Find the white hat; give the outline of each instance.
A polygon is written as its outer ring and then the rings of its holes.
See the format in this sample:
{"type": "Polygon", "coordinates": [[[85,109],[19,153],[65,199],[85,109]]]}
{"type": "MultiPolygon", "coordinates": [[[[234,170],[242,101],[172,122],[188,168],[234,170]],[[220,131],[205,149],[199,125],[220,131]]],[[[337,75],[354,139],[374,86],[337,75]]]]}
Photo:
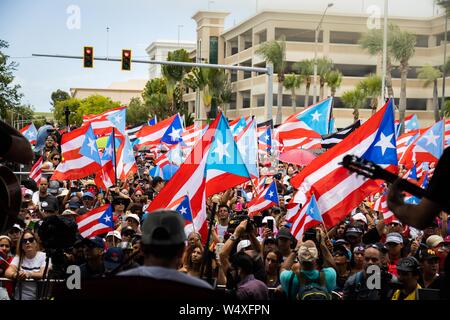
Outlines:
{"type": "Polygon", "coordinates": [[[237,248],[237,252],[243,251],[241,250],[244,249],[250,246],[251,244],[250,240],[242,240],[238,243],[237,248]]]}
{"type": "Polygon", "coordinates": [[[117,238],[121,240],[122,240],[121,235],[119,231],[115,230],[116,231],[111,231],[107,233],[106,238],[110,236],[116,237],[117,238]]]}
{"type": "Polygon", "coordinates": [[[429,248],[434,248],[438,246],[440,244],[444,242],[444,240],[441,236],[437,235],[432,235],[427,238],[426,243],[429,248]]]}
{"type": "Polygon", "coordinates": [[[24,193],[24,195],[28,195],[32,196],[33,195],[33,191],[29,189],[26,189],[24,193]]]}
{"type": "Polygon", "coordinates": [[[265,216],[262,221],[262,224],[268,223],[268,220],[273,220],[275,223],[275,218],[272,216],[265,216]]]}
{"type": "Polygon", "coordinates": [[[13,229],[14,228],[19,230],[21,233],[23,230],[23,229],[19,224],[15,224],[10,228],[13,229]]]}
{"type": "Polygon", "coordinates": [[[131,214],[127,214],[125,217],[125,221],[126,220],[129,218],[134,219],[139,225],[140,221],[139,216],[136,214],[135,214],[129,213],[131,214]]]}
{"type": "Polygon", "coordinates": [[[363,221],[366,225],[367,223],[367,219],[365,215],[363,213],[359,212],[357,213],[352,217],[353,221],[363,221]]]}

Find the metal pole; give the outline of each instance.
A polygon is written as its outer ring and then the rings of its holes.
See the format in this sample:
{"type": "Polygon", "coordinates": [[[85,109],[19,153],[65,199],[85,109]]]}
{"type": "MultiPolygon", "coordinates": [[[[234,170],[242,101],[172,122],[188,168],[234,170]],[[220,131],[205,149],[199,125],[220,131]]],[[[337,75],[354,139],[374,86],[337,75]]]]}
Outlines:
{"type": "Polygon", "coordinates": [[[447,36],[448,18],[448,14],[446,9],[445,14],[445,21],[444,40],[444,53],[443,72],[442,90],[441,107],[441,117],[445,116],[444,115],[443,113],[445,101],[445,94],[446,72],[447,52],[447,36]]]}
{"type": "Polygon", "coordinates": [[[273,120],[273,116],[272,112],[273,106],[273,64],[269,63],[267,65],[268,88],[267,86],[267,99],[266,103],[267,107],[267,120],[273,120]]]}
{"type": "Polygon", "coordinates": [[[107,26],[106,30],[107,32],[107,40],[106,55],[107,60],[109,56],[109,29],[111,29],[107,26]]]}
{"type": "Polygon", "coordinates": [[[114,171],[115,185],[117,188],[117,161],[116,156],[115,139],[115,129],[113,126],[112,131],[112,143],[113,153],[114,171]]]}
{"type": "Polygon", "coordinates": [[[314,66],[313,85],[313,104],[316,104],[317,88],[317,75],[318,71],[317,62],[318,41],[318,35],[319,33],[318,28],[316,28],[315,33],[315,42],[314,61],[314,66]]]}
{"type": "Polygon", "coordinates": [[[387,32],[388,26],[387,22],[388,14],[388,0],[385,0],[384,7],[384,26],[383,47],[383,59],[382,80],[382,91],[381,95],[382,99],[382,104],[384,104],[385,98],[385,91],[387,68],[387,32]]]}

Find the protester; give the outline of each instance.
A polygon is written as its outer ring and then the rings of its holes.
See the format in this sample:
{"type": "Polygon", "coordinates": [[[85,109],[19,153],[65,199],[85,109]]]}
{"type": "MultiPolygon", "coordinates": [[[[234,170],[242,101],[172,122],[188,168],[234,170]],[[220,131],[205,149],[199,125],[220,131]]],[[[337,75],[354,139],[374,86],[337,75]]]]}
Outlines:
{"type": "Polygon", "coordinates": [[[421,287],[418,283],[419,278],[420,274],[420,265],[416,258],[412,257],[407,257],[399,261],[397,268],[399,279],[402,285],[402,289],[397,289],[392,296],[392,300],[417,300],[417,289],[420,289],[421,287]]]}
{"type": "Polygon", "coordinates": [[[200,277],[202,260],[203,258],[203,248],[202,246],[198,244],[194,244],[193,246],[188,246],[186,250],[186,252],[184,256],[183,266],[179,271],[195,277],[200,277]]]}
{"type": "Polygon", "coordinates": [[[103,259],[104,250],[105,246],[103,239],[99,237],[95,237],[90,239],[84,239],[83,243],[84,245],[84,255],[87,262],[80,266],[81,276],[83,280],[94,278],[102,277],[105,272],[105,267],[103,259]]]}

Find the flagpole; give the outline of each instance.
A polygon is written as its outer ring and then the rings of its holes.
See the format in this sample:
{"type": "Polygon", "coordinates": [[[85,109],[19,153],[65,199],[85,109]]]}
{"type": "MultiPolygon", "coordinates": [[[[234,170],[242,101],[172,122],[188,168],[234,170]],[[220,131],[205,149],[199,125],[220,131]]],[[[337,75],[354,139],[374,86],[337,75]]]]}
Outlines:
{"type": "Polygon", "coordinates": [[[114,170],[115,186],[117,186],[117,161],[116,156],[115,139],[115,129],[113,126],[112,131],[112,135],[113,139],[112,140],[113,154],[114,170]]]}
{"type": "Polygon", "coordinates": [[[194,219],[192,214],[192,210],[190,202],[189,193],[189,192],[188,190],[186,194],[188,198],[189,209],[191,216],[193,231],[195,233],[196,233],[194,219]]]}

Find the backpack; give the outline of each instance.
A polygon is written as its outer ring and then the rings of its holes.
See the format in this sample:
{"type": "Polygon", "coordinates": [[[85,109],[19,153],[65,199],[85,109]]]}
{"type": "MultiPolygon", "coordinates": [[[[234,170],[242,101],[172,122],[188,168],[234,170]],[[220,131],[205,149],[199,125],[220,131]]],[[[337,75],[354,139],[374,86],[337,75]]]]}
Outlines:
{"type": "Polygon", "coordinates": [[[301,272],[299,276],[300,287],[299,292],[297,295],[297,300],[331,300],[331,297],[326,288],[325,275],[323,272],[320,272],[319,276],[316,280],[309,279],[301,272]]]}

